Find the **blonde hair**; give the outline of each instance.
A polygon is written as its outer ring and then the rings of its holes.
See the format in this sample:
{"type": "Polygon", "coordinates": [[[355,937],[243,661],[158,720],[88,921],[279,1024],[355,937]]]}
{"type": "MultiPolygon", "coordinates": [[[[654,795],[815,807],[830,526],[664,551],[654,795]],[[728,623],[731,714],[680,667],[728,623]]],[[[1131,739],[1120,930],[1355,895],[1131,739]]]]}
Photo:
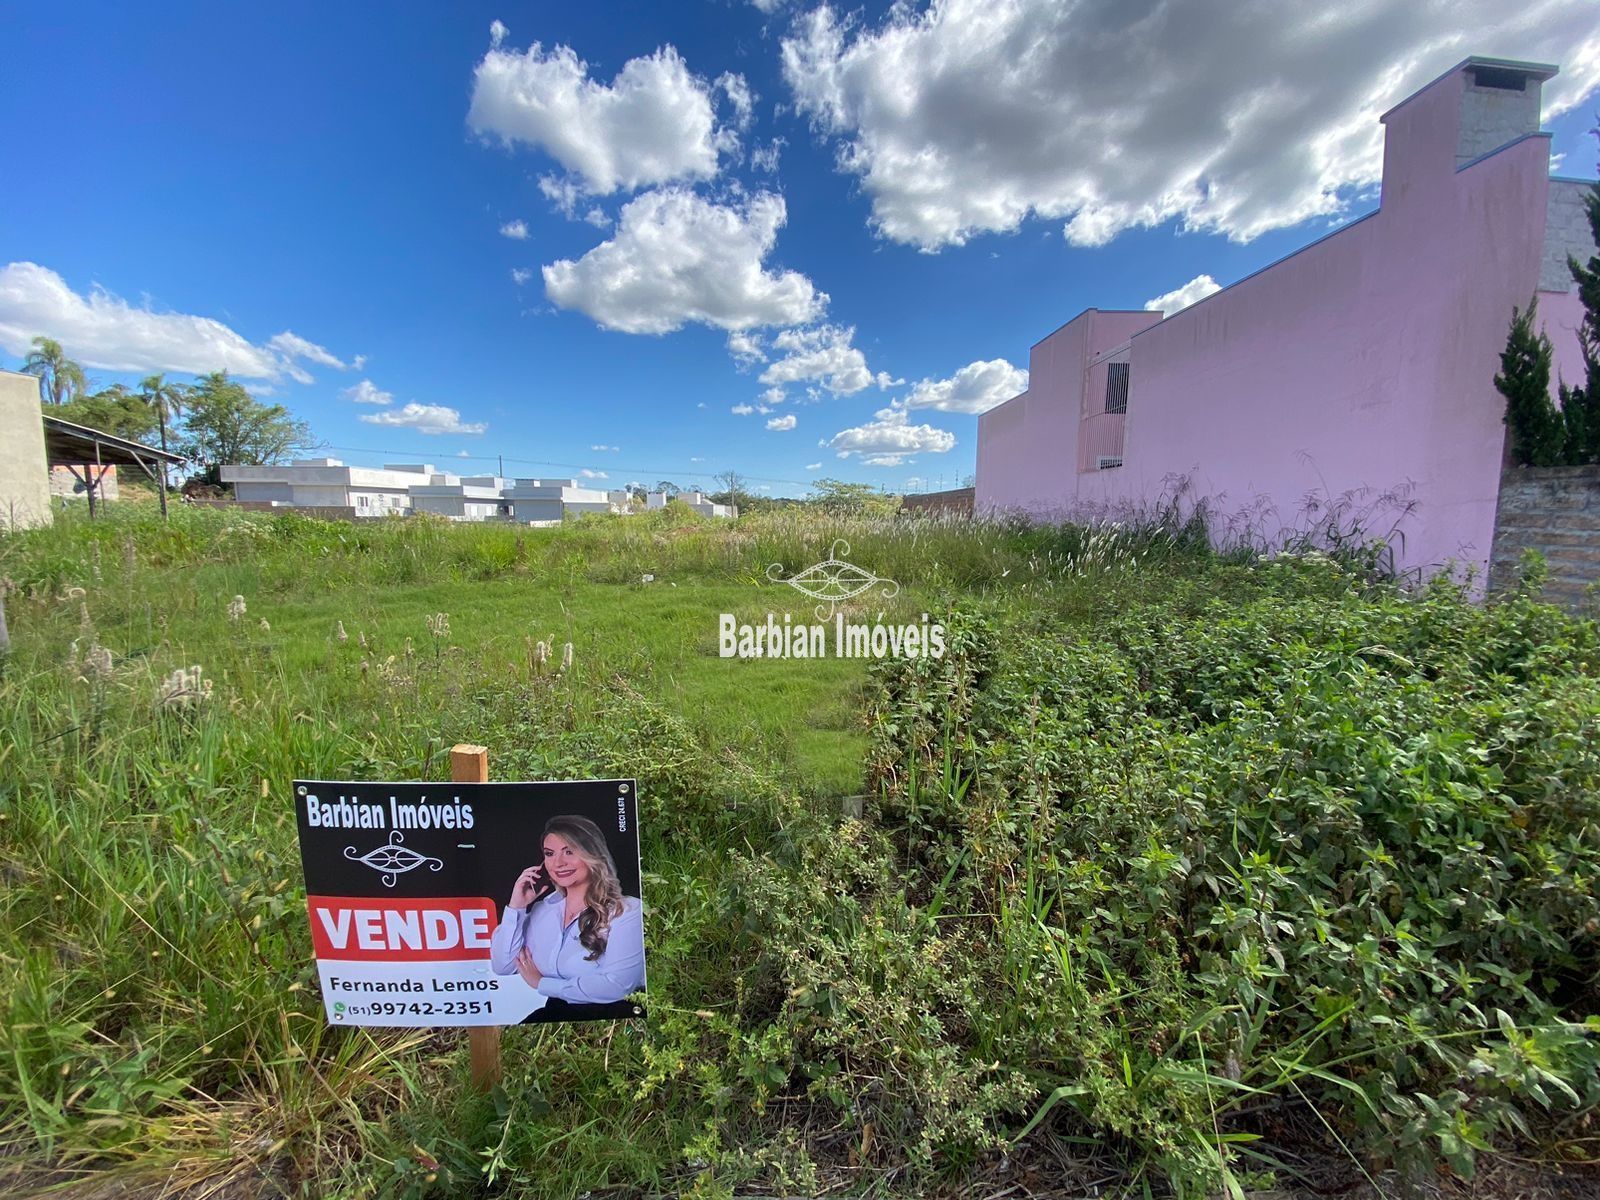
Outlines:
{"type": "Polygon", "coordinates": [[[585,908],[578,918],[579,942],[591,952],[585,956],[586,961],[596,961],[606,950],[612,920],[624,912],[623,895],[615,864],[601,829],[590,819],[576,815],[562,815],[549,819],[544,830],[544,837],[554,834],[568,843],[588,868],[589,876],[585,908]]]}

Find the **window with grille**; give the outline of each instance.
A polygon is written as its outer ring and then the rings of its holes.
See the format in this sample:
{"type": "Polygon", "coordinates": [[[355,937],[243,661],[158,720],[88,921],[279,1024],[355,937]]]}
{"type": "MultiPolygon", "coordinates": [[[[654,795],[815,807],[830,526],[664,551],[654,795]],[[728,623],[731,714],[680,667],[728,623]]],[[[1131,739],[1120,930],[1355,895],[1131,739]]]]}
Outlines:
{"type": "Polygon", "coordinates": [[[1105,407],[1105,413],[1126,413],[1128,400],[1130,363],[1109,363],[1108,368],[1105,407]]]}
{"type": "Polygon", "coordinates": [[[1096,467],[1100,470],[1105,470],[1119,468],[1123,466],[1123,458],[1120,456],[1099,456],[1096,467]]]}

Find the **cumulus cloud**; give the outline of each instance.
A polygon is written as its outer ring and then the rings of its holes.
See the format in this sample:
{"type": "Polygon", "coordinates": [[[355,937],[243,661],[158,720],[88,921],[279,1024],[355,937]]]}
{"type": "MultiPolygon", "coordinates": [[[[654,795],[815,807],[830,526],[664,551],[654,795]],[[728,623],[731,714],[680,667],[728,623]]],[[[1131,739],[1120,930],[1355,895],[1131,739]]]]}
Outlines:
{"type": "Polygon", "coordinates": [[[1201,274],[1180,287],[1150,299],[1144,305],[1145,309],[1159,311],[1170,314],[1187,307],[1220,290],[1221,286],[1208,274],[1201,274]]]}
{"type": "Polygon", "coordinates": [[[772,345],[775,352],[782,352],[784,356],[771,363],[759,377],[761,383],[778,386],[807,381],[816,381],[828,391],[836,395],[854,394],[875,383],[881,388],[896,383],[885,373],[874,374],[868,367],[864,353],[853,345],[855,328],[825,324],[809,328],[784,330],[774,337],[772,345]]]}
{"type": "Polygon", "coordinates": [[[514,240],[526,240],[529,236],[529,230],[525,221],[521,219],[514,219],[501,225],[499,231],[502,236],[514,240]]]}
{"type": "Polygon", "coordinates": [[[513,268],[510,273],[512,280],[518,285],[526,284],[532,277],[532,270],[528,268],[513,268]]]}
{"type": "Polygon", "coordinates": [[[346,399],[356,403],[380,406],[387,406],[393,403],[394,397],[392,393],[379,389],[370,379],[364,379],[354,385],[343,389],[341,395],[346,399]]]}
{"type": "Polygon", "coordinates": [[[962,368],[949,378],[941,380],[923,379],[915,385],[905,402],[907,409],[928,408],[940,411],[973,414],[981,414],[1014,397],[1028,387],[1028,372],[1013,366],[1005,358],[985,361],[975,361],[962,368]]]}
{"type": "Polygon", "coordinates": [[[796,324],[815,319],[829,299],[798,271],[765,270],[764,263],[787,216],[782,197],[763,191],[726,204],[715,203],[680,187],[645,192],[623,207],[617,233],[576,261],[560,260],[543,268],[546,295],[557,306],[581,311],[606,328],[632,333],[663,334],[695,322],[734,331],[765,325],[796,324]]]}
{"type": "Polygon", "coordinates": [[[86,295],[75,292],[58,273],[33,262],[13,262],[0,269],[0,349],[19,357],[27,353],[35,336],[47,336],[60,341],[68,354],[86,366],[114,371],[201,374],[224,369],[237,377],[256,380],[310,379],[296,363],[296,357],[342,367],[339,360],[323,348],[285,330],[263,345],[254,344],[214,318],[137,307],[96,284],[86,295]]]}
{"type": "Polygon", "coordinates": [[[869,465],[898,466],[910,455],[918,453],[946,453],[956,445],[954,434],[925,424],[911,425],[905,405],[892,404],[886,408],[878,410],[871,422],[843,430],[820,444],[833,450],[841,460],[858,454],[869,465]]]}
{"type": "Polygon", "coordinates": [[[491,47],[497,47],[502,44],[509,33],[508,27],[500,20],[496,19],[490,23],[491,47]]]}
{"type": "Polygon", "coordinates": [[[580,470],[580,476],[587,479],[600,480],[610,479],[608,472],[585,468],[580,470]]]}
{"type": "Polygon", "coordinates": [[[429,435],[451,434],[470,435],[482,434],[488,428],[485,423],[464,423],[457,409],[447,406],[409,402],[401,408],[361,415],[359,419],[366,423],[380,426],[411,429],[416,432],[429,435]]]}
{"type": "Polygon", "coordinates": [[[737,145],[736,133],[718,126],[713,113],[713,85],[692,73],[672,45],[627,62],[609,85],[589,77],[588,66],[570,47],[559,45],[546,52],[537,41],[522,53],[493,44],[476,69],[468,124],[477,133],[499,139],[508,146],[519,143],[542,149],[570,173],[572,183],[586,193],[600,195],[681,180],[709,179],[717,173],[719,152],[737,145]]]}
{"type": "Polygon", "coordinates": [[[792,413],[784,416],[771,418],[766,423],[766,429],[774,431],[791,431],[797,426],[797,418],[792,413]]]}
{"type": "Polygon", "coordinates": [[[744,367],[759,362],[768,361],[760,336],[753,332],[741,330],[730,332],[727,341],[728,352],[739,366],[744,367]]]}
{"type": "Polygon", "coordinates": [[[1380,113],[1480,47],[1510,57],[1562,62],[1566,69],[1545,88],[1546,118],[1572,108],[1600,87],[1600,30],[1591,0],[1543,0],[1519,6],[1493,0],[1422,4],[1361,3],[1328,9],[1201,0],[1179,4],[1060,3],[1056,0],[936,0],[926,7],[895,4],[877,25],[854,25],[825,5],[799,18],[782,46],[783,70],[799,111],[837,142],[840,169],[858,176],[872,206],[872,222],[885,237],[928,250],[961,243],[983,231],[1012,231],[1030,215],[1060,220],[1073,244],[1099,245],[1126,229],[1178,220],[1185,228],[1218,232],[1238,241],[1342,209],[1352,192],[1376,183],[1381,165],[1380,113]]]}
{"type": "Polygon", "coordinates": [[[741,403],[731,407],[730,412],[735,415],[745,416],[752,414],[755,410],[754,406],[745,403],[741,403]]]}

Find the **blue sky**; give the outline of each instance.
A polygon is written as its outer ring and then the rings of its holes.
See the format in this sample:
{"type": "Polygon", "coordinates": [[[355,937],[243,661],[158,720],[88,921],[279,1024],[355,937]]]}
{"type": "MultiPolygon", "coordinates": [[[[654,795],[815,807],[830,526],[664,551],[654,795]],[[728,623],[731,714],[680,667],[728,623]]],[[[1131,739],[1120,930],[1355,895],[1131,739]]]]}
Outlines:
{"type": "Polygon", "coordinates": [[[0,202],[0,362],[12,367],[33,333],[57,336],[100,383],[226,366],[306,419],[333,454],[350,462],[431,461],[448,469],[554,475],[691,484],[730,468],[783,495],[824,474],[898,489],[954,484],[973,470],[978,412],[1020,388],[1029,345],[1085,307],[1136,308],[1205,276],[1225,286],[1373,205],[1379,113],[1469,52],[1569,62],[1545,96],[1562,173],[1592,177],[1600,40],[1591,0],[1550,0],[1510,17],[1501,3],[1353,6],[1308,38],[1290,11],[1246,20],[1221,0],[1165,5],[948,2],[903,10],[687,0],[673,4],[309,6],[31,5],[10,15],[0,106],[12,169],[0,202]]]}

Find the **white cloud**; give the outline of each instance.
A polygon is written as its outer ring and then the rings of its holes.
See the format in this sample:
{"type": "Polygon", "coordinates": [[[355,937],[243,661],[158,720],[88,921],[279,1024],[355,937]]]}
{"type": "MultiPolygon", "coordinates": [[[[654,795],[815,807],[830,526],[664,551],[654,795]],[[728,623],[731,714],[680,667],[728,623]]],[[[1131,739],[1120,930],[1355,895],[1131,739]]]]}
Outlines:
{"type": "Polygon", "coordinates": [[[599,206],[591,206],[584,214],[582,219],[586,223],[596,228],[605,229],[610,228],[612,221],[599,206]]]}
{"type": "Polygon", "coordinates": [[[1180,287],[1150,299],[1144,305],[1145,309],[1159,311],[1170,314],[1187,307],[1220,290],[1221,286],[1208,274],[1201,274],[1180,287]]]}
{"type": "Polygon", "coordinates": [[[783,137],[779,136],[774,138],[765,146],[757,147],[751,151],[751,165],[755,170],[771,173],[777,172],[782,149],[787,143],[783,137]]]}
{"type": "Polygon", "coordinates": [[[762,394],[761,398],[764,403],[772,405],[777,405],[783,403],[786,398],[786,394],[781,386],[772,386],[765,390],[762,394]]]}
{"type": "Polygon", "coordinates": [[[368,356],[364,354],[357,354],[352,360],[351,365],[351,369],[359,371],[363,369],[368,360],[368,356]]]}
{"type": "Polygon", "coordinates": [[[510,32],[507,27],[501,20],[496,19],[491,22],[490,28],[491,46],[496,47],[502,44],[510,32]]]}
{"type": "Polygon", "coordinates": [[[394,400],[393,394],[378,388],[370,379],[364,379],[354,385],[343,389],[340,394],[346,399],[356,403],[383,406],[391,405],[394,400]]]}
{"type": "Polygon", "coordinates": [[[286,330],[269,339],[268,345],[288,360],[300,359],[341,370],[345,369],[345,364],[324,347],[298,336],[291,331],[286,330]]]}
{"type": "Polygon", "coordinates": [[[782,7],[788,0],[750,0],[751,5],[766,16],[770,16],[782,7]]]}
{"type": "Polygon", "coordinates": [[[1021,393],[1028,387],[1028,372],[1018,368],[1003,359],[976,361],[960,369],[951,378],[940,380],[923,379],[915,385],[905,402],[907,409],[930,408],[940,411],[973,414],[981,414],[1021,393]]]}
{"type": "Polygon", "coordinates": [[[360,415],[360,421],[375,425],[409,429],[427,435],[452,434],[474,435],[486,432],[486,423],[462,423],[459,411],[452,407],[411,402],[399,409],[360,415]]]}
{"type": "Polygon", "coordinates": [[[785,357],[771,363],[758,378],[762,383],[779,386],[813,379],[836,396],[854,394],[875,383],[882,387],[891,386],[893,382],[886,373],[873,374],[868,367],[864,354],[853,345],[855,328],[824,324],[809,328],[783,330],[773,340],[773,350],[784,352],[785,357]]]}
{"type": "Polygon", "coordinates": [[[464,449],[458,451],[456,456],[462,458],[470,458],[472,456],[468,450],[464,449]]]}
{"type": "Polygon", "coordinates": [[[621,448],[615,445],[595,444],[589,448],[594,452],[618,452],[621,448]]]}
{"type": "Polygon", "coordinates": [[[532,277],[533,271],[528,268],[513,268],[510,273],[513,280],[519,286],[527,283],[532,277]]]}
{"type": "Polygon", "coordinates": [[[468,124],[476,133],[497,136],[506,145],[521,143],[541,148],[571,173],[582,192],[600,195],[679,180],[710,179],[717,173],[719,150],[731,148],[730,133],[717,127],[712,109],[712,86],[691,72],[671,45],[627,62],[609,85],[589,78],[588,67],[570,47],[558,45],[546,53],[537,41],[523,54],[492,45],[476,69],[468,124]]]}
{"type": "Polygon", "coordinates": [[[521,219],[515,219],[500,225],[499,232],[502,236],[514,240],[526,240],[529,236],[529,230],[525,221],[521,219]]]}
{"type": "Polygon", "coordinates": [[[829,299],[798,271],[767,271],[763,265],[787,216],[783,199],[764,191],[726,205],[715,203],[679,187],[643,193],[623,207],[617,233],[576,261],[560,260],[543,268],[547,297],[558,306],[582,311],[604,327],[631,333],[662,334],[694,321],[732,331],[763,325],[796,324],[816,318],[829,299]]]}
{"type": "Polygon", "coordinates": [[[817,463],[806,464],[804,469],[808,471],[820,470],[822,466],[822,462],[815,462],[817,463]]]}
{"type": "Polygon", "coordinates": [[[275,380],[285,376],[304,381],[311,377],[293,361],[296,356],[340,366],[344,365],[323,348],[285,330],[262,345],[253,344],[224,323],[211,318],[135,306],[96,284],[86,296],[75,292],[57,272],[31,262],[13,262],[0,269],[0,349],[19,357],[27,353],[35,336],[45,336],[60,341],[67,353],[85,366],[115,371],[199,374],[222,370],[244,379],[275,380]]]}
{"type": "Polygon", "coordinates": [[[609,474],[606,472],[585,468],[579,471],[580,476],[587,479],[602,480],[609,479],[609,474]]]}
{"type": "Polygon", "coordinates": [[[538,186],[540,190],[556,209],[569,219],[576,219],[576,207],[583,195],[579,185],[570,179],[563,179],[551,174],[539,177],[538,186]]]}
{"type": "Polygon", "coordinates": [[[1013,230],[1030,215],[1062,220],[1073,244],[1100,245],[1123,230],[1178,220],[1185,228],[1220,232],[1238,241],[1341,210],[1351,191],[1378,181],[1383,140],[1378,115],[1468,54],[1483,48],[1507,57],[1562,62],[1564,72],[1545,86],[1546,119],[1574,107],[1600,86],[1600,30],[1592,0],[1545,0],[1520,6],[1493,0],[1422,4],[1363,2],[1331,8],[1209,0],[1162,4],[1061,3],[1057,0],[936,0],[925,7],[896,3],[879,24],[854,26],[825,5],[801,17],[782,47],[784,72],[799,111],[837,142],[840,168],[859,177],[877,229],[890,239],[930,250],[962,243],[979,232],[1013,230]]]}
{"type": "Polygon", "coordinates": [[[702,463],[706,460],[704,457],[692,456],[689,461],[692,463],[702,463]]]}
{"type": "Polygon", "coordinates": [[[738,365],[742,367],[758,362],[766,362],[767,358],[760,336],[752,331],[737,330],[729,333],[727,344],[728,351],[738,365]]]}
{"type": "Polygon", "coordinates": [[[734,111],[734,127],[740,131],[746,131],[753,121],[753,108],[755,98],[743,76],[725,71],[715,82],[716,88],[725,94],[734,111]]]}
{"type": "Polygon", "coordinates": [[[773,431],[791,431],[797,426],[797,419],[795,415],[789,414],[784,416],[772,418],[766,422],[766,429],[773,431]]]}
{"type": "Polygon", "coordinates": [[[886,408],[878,410],[871,422],[843,430],[821,444],[834,450],[840,459],[859,454],[869,465],[898,466],[909,455],[917,453],[946,453],[956,445],[955,435],[928,425],[911,425],[904,405],[892,404],[886,408]]]}
{"type": "Polygon", "coordinates": [[[741,403],[731,407],[730,412],[735,415],[745,416],[752,414],[756,409],[752,406],[745,403],[741,403]]]}

